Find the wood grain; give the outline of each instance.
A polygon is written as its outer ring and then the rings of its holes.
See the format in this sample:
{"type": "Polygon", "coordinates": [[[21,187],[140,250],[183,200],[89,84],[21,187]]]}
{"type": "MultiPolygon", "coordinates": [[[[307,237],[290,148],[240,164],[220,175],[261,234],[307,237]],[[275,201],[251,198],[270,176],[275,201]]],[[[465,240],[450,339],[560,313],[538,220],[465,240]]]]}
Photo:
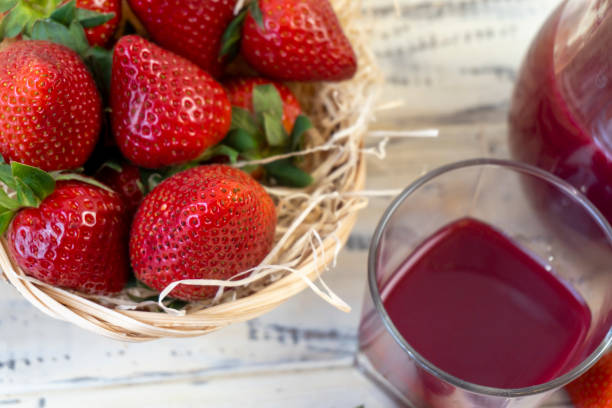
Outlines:
{"type": "MultiPolygon", "coordinates": [[[[349,314],[339,313],[307,290],[267,315],[249,322],[232,326],[202,338],[158,341],[146,344],[123,344],[92,335],[68,324],[50,319],[31,307],[9,286],[0,281],[0,406],[16,407],[127,406],[201,406],[204,400],[217,407],[243,406],[340,407],[394,407],[394,403],[352,368],[361,301],[365,293],[365,267],[370,236],[390,199],[376,197],[362,213],[336,268],[325,275],[325,282],[355,309],[349,314]]],[[[507,157],[505,140],[507,108],[520,61],[531,39],[549,12],[558,4],[558,0],[400,0],[398,13],[392,0],[364,0],[365,22],[371,28],[373,44],[387,79],[380,100],[380,106],[402,102],[398,108],[379,110],[371,128],[394,130],[434,127],[440,130],[440,137],[433,139],[394,139],[388,144],[386,160],[371,156],[368,160],[367,189],[400,189],[425,172],[442,164],[478,156],[507,157]]],[[[560,408],[570,406],[564,394],[558,392],[545,406],[560,408]]],[[[369,138],[368,147],[376,147],[381,139],[369,138]]]]}
{"type": "Polygon", "coordinates": [[[433,125],[503,121],[519,64],[530,41],[547,15],[558,4],[558,0],[449,0],[429,1],[405,0],[400,2],[399,18],[392,1],[366,0],[363,7],[372,18],[374,48],[388,79],[382,101],[403,100],[405,105],[378,115],[380,127],[410,127],[416,125],[433,125]]]}

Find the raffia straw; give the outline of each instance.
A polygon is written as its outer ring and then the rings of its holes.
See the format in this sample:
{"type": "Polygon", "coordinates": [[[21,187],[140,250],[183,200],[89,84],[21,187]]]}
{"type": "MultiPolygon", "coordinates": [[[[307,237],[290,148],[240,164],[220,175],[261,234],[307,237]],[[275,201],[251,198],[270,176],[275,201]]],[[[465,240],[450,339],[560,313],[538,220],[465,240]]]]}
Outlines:
{"type": "MultiPolygon", "coordinates": [[[[331,304],[345,311],[350,309],[320,277],[334,263],[357,218],[357,212],[366,206],[368,193],[361,191],[365,181],[364,139],[376,105],[376,95],[382,79],[376,67],[374,56],[368,44],[369,31],[360,19],[361,3],[353,0],[331,0],[335,10],[358,56],[359,70],[353,80],[336,83],[289,84],[316,127],[307,134],[306,152],[301,164],[313,174],[314,184],[306,189],[291,189],[275,186],[265,187],[277,204],[278,223],[274,247],[261,265],[228,281],[194,281],[177,284],[214,284],[220,287],[216,297],[207,301],[190,303],[178,310],[166,296],[172,290],[168,287],[161,295],[141,287],[128,288],[114,296],[91,296],[50,286],[27,277],[8,256],[5,240],[0,249],[0,266],[6,278],[29,302],[52,317],[68,321],[85,329],[117,340],[138,342],[167,337],[186,337],[204,335],[233,323],[249,320],[271,310],[308,287],[331,304]]],[[[132,13],[126,15],[134,25],[138,22],[132,13]]]]}

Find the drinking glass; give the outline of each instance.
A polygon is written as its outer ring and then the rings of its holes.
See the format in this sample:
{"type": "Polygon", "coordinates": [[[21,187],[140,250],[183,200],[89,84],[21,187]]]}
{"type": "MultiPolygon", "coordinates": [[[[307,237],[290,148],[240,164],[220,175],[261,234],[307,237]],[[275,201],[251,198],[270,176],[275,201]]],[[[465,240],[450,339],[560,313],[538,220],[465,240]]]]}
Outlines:
{"type": "Polygon", "coordinates": [[[386,211],[375,232],[370,249],[368,264],[369,291],[366,295],[359,331],[359,366],[390,391],[401,403],[420,408],[484,408],[535,407],[545,398],[586,371],[611,347],[612,339],[612,229],[600,212],[575,188],[553,175],[538,168],[512,161],[489,159],[475,159],[445,166],[433,171],[414,182],[395,199],[386,211]],[[559,375],[548,382],[518,389],[503,389],[474,384],[449,374],[425,359],[399,332],[384,307],[381,294],[413,250],[436,231],[452,222],[465,217],[472,217],[488,224],[509,236],[513,241],[544,262],[547,268],[584,299],[590,310],[592,320],[585,337],[577,346],[576,352],[559,375]]]}

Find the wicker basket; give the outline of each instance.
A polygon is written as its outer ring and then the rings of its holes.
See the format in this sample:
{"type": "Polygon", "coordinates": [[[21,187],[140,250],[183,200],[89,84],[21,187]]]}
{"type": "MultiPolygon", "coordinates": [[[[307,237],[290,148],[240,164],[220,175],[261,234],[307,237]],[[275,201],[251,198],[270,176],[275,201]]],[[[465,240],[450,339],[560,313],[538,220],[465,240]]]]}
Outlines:
{"type": "MultiPolygon", "coordinates": [[[[354,79],[340,83],[300,84],[293,87],[305,110],[315,124],[316,130],[312,131],[305,162],[313,171],[315,184],[306,190],[271,188],[267,189],[277,202],[279,221],[276,238],[276,245],[257,273],[258,279],[227,293],[212,303],[188,308],[185,313],[171,313],[125,306],[122,302],[107,298],[87,296],[76,292],[56,288],[27,277],[9,257],[5,239],[0,250],[0,266],[7,280],[31,303],[49,316],[67,321],[98,334],[119,340],[136,342],[168,337],[187,337],[203,335],[233,323],[249,320],[269,311],[311,285],[334,259],[338,251],[347,239],[356,221],[357,211],[365,205],[364,200],[354,193],[362,189],[365,181],[365,163],[362,148],[380,77],[367,41],[367,35],[361,16],[361,3],[353,0],[331,0],[341,22],[358,56],[359,70],[354,79]]],[[[333,296],[326,298],[334,303],[333,296]]],[[[119,294],[118,299],[128,298],[119,294]]]]}

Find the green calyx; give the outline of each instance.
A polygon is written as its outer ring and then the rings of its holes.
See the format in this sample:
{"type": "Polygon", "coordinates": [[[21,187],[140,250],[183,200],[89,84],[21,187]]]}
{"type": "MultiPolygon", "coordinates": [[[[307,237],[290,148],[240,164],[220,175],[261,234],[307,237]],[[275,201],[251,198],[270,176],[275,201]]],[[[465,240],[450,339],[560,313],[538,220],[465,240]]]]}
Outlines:
{"type": "MultiPolygon", "coordinates": [[[[283,104],[281,96],[275,86],[271,84],[254,86],[252,97],[254,113],[238,107],[232,107],[232,122],[230,131],[221,144],[205,152],[204,159],[209,159],[215,156],[227,156],[232,164],[240,158],[252,161],[298,151],[303,148],[304,133],[312,127],[311,121],[305,115],[299,115],[294,124],[291,134],[288,134],[283,124],[283,104]]],[[[290,158],[276,161],[262,166],[268,179],[280,185],[303,188],[311,184],[313,179],[309,174],[297,166],[297,158],[290,158]]],[[[260,166],[247,166],[244,170],[251,172],[255,170],[260,166]]]]}
{"type": "Polygon", "coordinates": [[[97,46],[92,48],[87,40],[85,29],[104,24],[115,17],[115,13],[100,13],[76,7],[76,1],[72,0],[62,4],[63,0],[0,0],[0,13],[6,13],[0,24],[0,40],[7,38],[13,38],[21,34],[24,39],[51,41],[65,46],[75,51],[81,56],[92,72],[101,91],[106,95],[110,87],[110,76],[112,60],[112,53],[108,50],[97,46]]]}
{"type": "MultiPolygon", "coordinates": [[[[30,38],[36,37],[36,32],[54,30],[50,27],[34,29],[38,25],[49,26],[55,23],[67,28],[74,24],[78,25],[80,29],[94,27],[105,23],[115,17],[115,13],[99,13],[89,10],[76,7],[76,1],[72,0],[63,4],[61,0],[0,0],[0,13],[6,13],[0,25],[0,39],[11,38],[21,35],[30,38]]],[[[61,39],[66,33],[59,34],[61,39]]],[[[88,46],[86,39],[84,43],[88,46]]]]}
{"type": "Polygon", "coordinates": [[[0,235],[5,232],[14,216],[21,208],[38,208],[45,198],[46,198],[55,190],[57,180],[77,180],[85,182],[107,190],[112,191],[107,187],[97,181],[76,173],[68,173],[60,171],[48,173],[38,168],[20,163],[16,162],[6,163],[3,157],[0,154],[0,182],[7,187],[8,193],[4,188],[0,188],[0,235]]]}
{"type": "Polygon", "coordinates": [[[238,55],[240,48],[240,43],[242,35],[242,29],[247,13],[251,15],[262,30],[266,28],[263,19],[263,15],[258,0],[252,0],[241,10],[228,26],[222,38],[222,44],[220,52],[220,58],[227,58],[231,60],[238,55]]]}

